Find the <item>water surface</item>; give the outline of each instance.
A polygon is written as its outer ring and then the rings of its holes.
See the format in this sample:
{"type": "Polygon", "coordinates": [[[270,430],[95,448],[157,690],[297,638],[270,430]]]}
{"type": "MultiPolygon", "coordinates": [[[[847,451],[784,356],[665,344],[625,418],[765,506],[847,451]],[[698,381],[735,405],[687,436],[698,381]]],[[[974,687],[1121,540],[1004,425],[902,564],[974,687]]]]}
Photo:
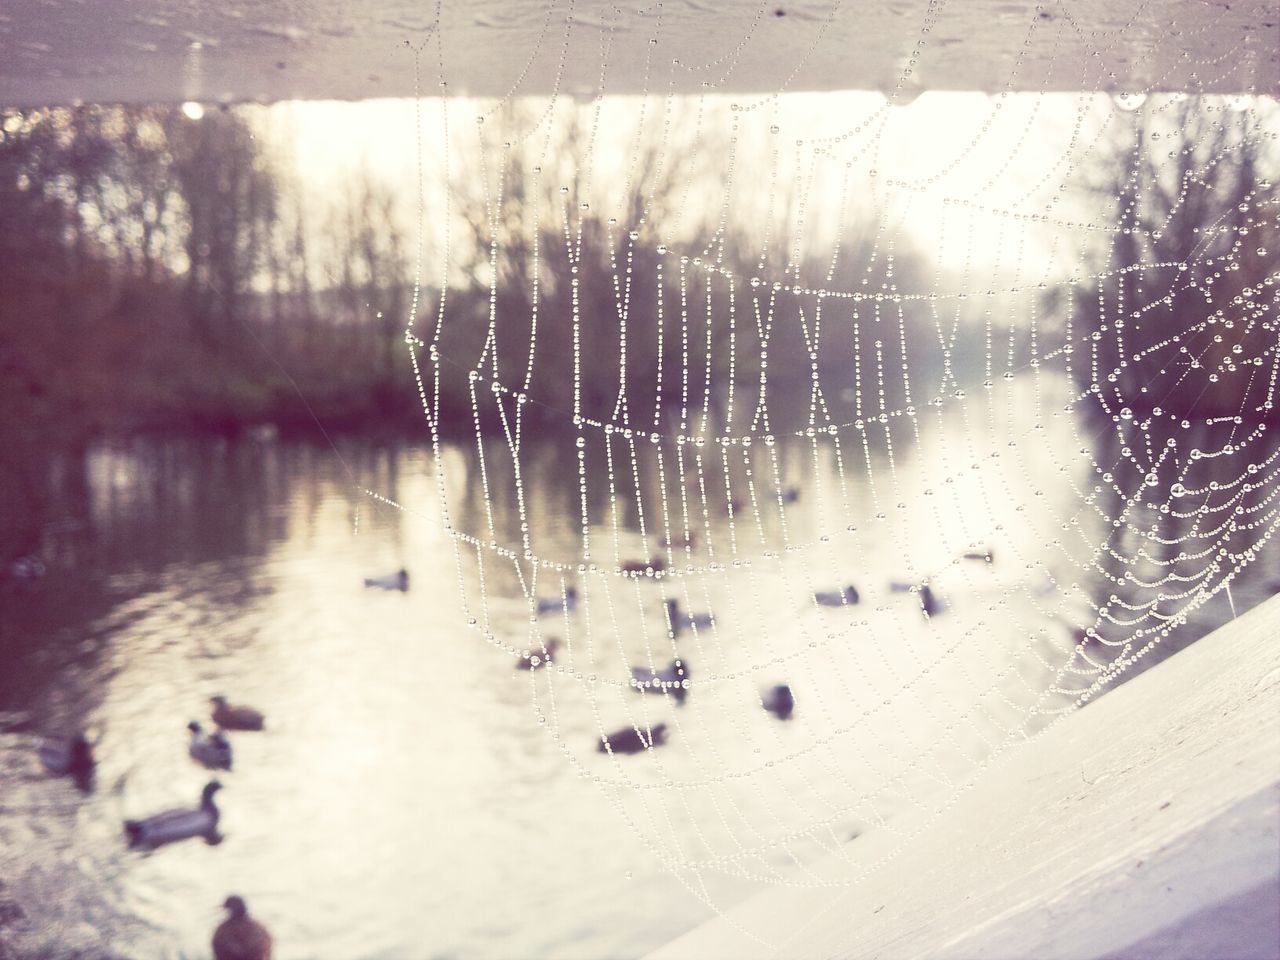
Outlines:
{"type": "MultiPolygon", "coordinates": [[[[1053,405],[1013,394],[921,416],[919,430],[835,451],[800,438],[759,455],[772,474],[760,489],[797,488],[794,504],[757,500],[731,514],[723,491],[663,518],[659,530],[698,529],[698,544],[665,553],[677,576],[620,578],[617,563],[660,554],[655,520],[696,477],[642,458],[632,467],[592,471],[587,528],[594,566],[584,566],[580,493],[561,443],[529,446],[519,487],[504,475],[502,444],[444,446],[439,464],[428,445],[156,438],[100,443],[54,456],[39,528],[48,575],[30,584],[6,583],[0,611],[0,903],[0,943],[20,956],[204,957],[225,895],[239,892],[276,935],[279,957],[636,957],[712,915],[702,896],[723,909],[767,882],[818,882],[808,867],[822,857],[856,859],[856,837],[954,792],[990,756],[1069,702],[1071,648],[1100,587],[1088,578],[1105,531],[1081,504],[1110,440],[1070,416],[1043,415],[1053,405]],[[218,692],[266,711],[267,731],[233,735],[235,769],[221,775],[222,844],[189,841],[149,853],[126,850],[120,821],[194,803],[209,775],[187,758],[185,728],[218,692]],[[44,776],[33,751],[43,733],[89,730],[100,759],[93,793],[44,776]],[[689,665],[692,688],[686,704],[626,688],[632,664],[663,666],[675,655],[689,665]],[[651,756],[609,757],[595,750],[602,731],[667,722],[672,742],[651,756]],[[716,614],[716,627],[670,640],[662,605],[667,596],[716,614]],[[947,609],[931,620],[889,581],[929,575],[947,609]],[[569,616],[530,618],[530,598],[558,592],[563,581],[580,589],[582,605],[569,616]],[[568,646],[553,671],[516,671],[515,656],[555,634],[568,646]],[[784,725],[759,709],[759,689],[779,681],[796,689],[797,715],[784,725]],[[521,582],[519,492],[536,554],[568,564],[521,582]],[[853,610],[816,609],[810,592],[856,583],[863,601],[853,610]],[[363,577],[409,569],[408,593],[364,590],[363,577]],[[992,545],[993,563],[962,559],[962,549],[992,545]],[[518,551],[514,560],[494,556],[492,543],[518,551]]],[[[1263,596],[1276,568],[1269,552],[1233,594],[1242,607],[1263,596]]],[[[1198,613],[1198,629],[1231,614],[1222,596],[1198,613]]]]}

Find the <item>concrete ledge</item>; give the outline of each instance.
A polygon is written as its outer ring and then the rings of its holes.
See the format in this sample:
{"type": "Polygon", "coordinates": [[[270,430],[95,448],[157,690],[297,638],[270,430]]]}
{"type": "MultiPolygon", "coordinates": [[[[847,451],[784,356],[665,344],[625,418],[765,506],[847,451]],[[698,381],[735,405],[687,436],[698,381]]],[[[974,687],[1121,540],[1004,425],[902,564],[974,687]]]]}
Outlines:
{"type": "Polygon", "coordinates": [[[1277,597],[1000,757],[955,803],[930,822],[902,826],[908,838],[868,833],[849,850],[873,869],[865,879],[839,890],[771,889],[656,952],[649,960],[702,960],[761,957],[974,958],[1225,960],[1275,960],[1280,952],[1280,603],[1277,597]]]}

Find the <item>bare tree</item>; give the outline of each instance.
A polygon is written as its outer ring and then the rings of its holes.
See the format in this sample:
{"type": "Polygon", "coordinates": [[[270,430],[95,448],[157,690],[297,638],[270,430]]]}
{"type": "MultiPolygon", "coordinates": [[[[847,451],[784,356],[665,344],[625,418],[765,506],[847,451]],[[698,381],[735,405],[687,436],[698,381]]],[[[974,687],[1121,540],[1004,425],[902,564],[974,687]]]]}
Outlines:
{"type": "MultiPolygon", "coordinates": [[[[396,192],[365,168],[351,177],[339,206],[332,212],[330,238],[337,293],[348,322],[375,333],[378,347],[374,358],[379,408],[388,409],[398,401],[409,367],[404,357],[401,333],[408,317],[409,265],[403,226],[397,213],[399,207],[396,192]]],[[[302,233],[295,234],[301,243],[302,233]]]]}
{"type": "MultiPolygon", "coordinates": [[[[526,412],[565,424],[574,412],[595,419],[644,428],[659,419],[662,406],[680,402],[682,396],[705,400],[706,325],[715,322],[702,301],[681,305],[679,256],[667,255],[659,228],[682,202],[684,185],[709,183],[716,150],[703,148],[697,169],[675,167],[680,131],[672,130],[665,152],[657,142],[640,142],[623,190],[590,188],[588,181],[605,179],[609,172],[579,168],[590,149],[587,116],[576,104],[545,116],[536,105],[507,105],[500,128],[533,131],[517,144],[467,144],[464,176],[451,184],[457,212],[467,227],[459,258],[472,285],[465,291],[452,291],[439,335],[448,392],[461,400],[468,391],[466,372],[471,368],[536,401],[526,412]],[[601,195],[611,193],[609,210],[602,209],[601,195]],[[687,359],[691,377],[684,380],[681,369],[687,359]]],[[[491,399],[482,398],[482,419],[495,414],[491,399]]]]}
{"type": "Polygon", "coordinates": [[[276,191],[272,170],[246,122],[234,113],[218,111],[207,114],[199,121],[173,122],[168,133],[174,156],[173,169],[186,207],[188,227],[186,239],[188,305],[198,332],[212,343],[227,343],[232,336],[233,322],[241,318],[242,302],[265,263],[268,231],[275,219],[276,191]]]}
{"type": "Polygon", "coordinates": [[[1079,293],[1072,307],[1087,336],[1076,354],[1074,373],[1084,389],[1096,390],[1105,410],[1147,412],[1157,408],[1179,414],[1270,416],[1265,406],[1269,379],[1255,365],[1276,343],[1268,303],[1275,295],[1263,281],[1277,270],[1276,236],[1280,199],[1275,180],[1280,162],[1275,146],[1276,105],[1257,99],[1243,108],[1213,97],[1151,99],[1140,111],[1113,117],[1118,131],[1090,174],[1088,190],[1114,205],[1114,226],[1107,240],[1094,251],[1091,271],[1098,279],[1079,293]]]}

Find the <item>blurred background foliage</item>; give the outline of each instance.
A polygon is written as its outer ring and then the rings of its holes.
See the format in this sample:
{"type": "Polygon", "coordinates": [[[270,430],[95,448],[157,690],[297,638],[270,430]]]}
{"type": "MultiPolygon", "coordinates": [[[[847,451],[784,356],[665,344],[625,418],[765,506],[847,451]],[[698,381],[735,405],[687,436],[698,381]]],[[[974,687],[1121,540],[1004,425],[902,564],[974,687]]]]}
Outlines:
{"type": "MultiPolygon", "coordinates": [[[[573,414],[639,429],[762,433],[884,417],[1047,357],[1068,370],[1100,410],[1236,412],[1268,417],[1266,359],[1274,347],[1278,234],[1274,103],[1233,110],[1216,98],[1163,98],[1132,112],[1114,111],[1074,183],[1078,202],[1111,225],[1084,254],[1085,275],[1033,302],[931,297],[943,278],[925,250],[866,213],[848,213],[838,244],[803,226],[803,213],[783,182],[767,219],[748,209],[727,216],[698,195],[717,196],[729,145],[674,122],[662,145],[638,142],[625,183],[601,204],[574,165],[590,153],[584,107],[571,107],[552,118],[539,141],[455,148],[447,212],[425,202],[419,216],[429,237],[448,227],[451,287],[419,290],[415,332],[440,358],[440,381],[426,384],[437,427],[447,436],[496,431],[522,392],[527,422],[542,430],[571,429],[573,414]]],[[[45,452],[109,433],[172,428],[227,432],[259,427],[397,432],[426,429],[403,332],[410,318],[417,237],[404,187],[358,167],[320,196],[255,134],[253,107],[213,108],[196,119],[175,105],[0,110],[0,377],[5,487],[38,499],[45,452]]],[[[505,127],[536,126],[537,104],[511,103],[505,127]]],[[[2,553],[22,552],[21,524],[5,522],[2,553]]],[[[430,248],[422,276],[441,276],[430,248]]]]}

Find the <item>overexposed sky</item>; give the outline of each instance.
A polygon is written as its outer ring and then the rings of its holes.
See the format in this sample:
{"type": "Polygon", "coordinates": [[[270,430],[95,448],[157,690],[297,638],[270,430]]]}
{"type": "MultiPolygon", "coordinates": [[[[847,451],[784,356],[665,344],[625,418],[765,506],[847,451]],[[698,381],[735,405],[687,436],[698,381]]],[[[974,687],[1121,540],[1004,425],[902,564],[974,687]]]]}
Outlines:
{"type": "MultiPolygon", "coordinates": [[[[691,202],[723,207],[732,223],[762,218],[769,189],[807,196],[806,230],[828,231],[839,225],[861,227],[866,212],[896,236],[909,235],[947,267],[1046,268],[1064,256],[1051,250],[1048,231],[1016,215],[1058,213],[1070,199],[1059,188],[1073,176],[1071,138],[1078,158],[1088,156],[1087,141],[1113,107],[1110,98],[1071,94],[989,96],[984,94],[927,93],[905,106],[888,107],[881,93],[789,94],[752,100],[719,96],[674,99],[616,97],[577,106],[584,127],[595,121],[595,142],[579,150],[578,176],[593,179],[606,206],[610,189],[639,174],[635,158],[650,144],[661,143],[665,119],[674,117],[685,136],[658,154],[664,164],[725,170],[723,179],[711,188],[695,182],[691,202]],[[738,137],[732,184],[726,167],[729,138],[738,137]],[[690,146],[688,130],[699,134],[690,146]]],[[[448,151],[452,178],[479,181],[484,166],[493,184],[504,143],[526,140],[536,155],[547,127],[518,126],[486,102],[433,99],[282,103],[263,109],[263,135],[294,157],[307,191],[331,192],[362,166],[391,185],[402,198],[406,224],[416,224],[420,142],[422,176],[428,212],[424,226],[428,248],[439,222],[434,211],[443,202],[444,160],[448,151]]],[[[563,159],[544,157],[547,171],[563,159]]],[[[540,106],[523,110],[520,116],[539,113],[540,106]]]]}
{"type": "MultiPolygon", "coordinates": [[[[572,197],[589,199],[596,215],[630,223],[624,202],[626,184],[664,170],[681,186],[677,206],[652,226],[672,249],[682,253],[695,223],[723,216],[727,226],[790,245],[798,234],[815,250],[829,249],[838,235],[845,244],[873,229],[881,246],[914,244],[945,273],[1029,282],[1075,274],[1083,241],[1110,221],[1108,210],[1086,207],[1080,188],[1080,173],[1103,159],[1110,126],[1143,99],[1092,94],[1004,94],[931,92],[895,107],[874,91],[763,96],[608,97],[593,101],[531,99],[504,111],[492,101],[453,99],[285,102],[260,109],[262,136],[292,158],[309,198],[332,194],[363,168],[395,189],[408,234],[422,230],[427,282],[442,276],[441,255],[453,221],[444,216],[446,183],[463,184],[473,199],[496,198],[497,176],[507,144],[524,155],[526,173],[537,167],[554,202],[554,183],[572,184],[572,197]],[[571,117],[579,126],[580,138],[570,149],[560,134],[571,117]],[[783,229],[779,220],[786,196],[793,199],[791,224],[783,229]],[[420,182],[425,214],[417,214],[420,182]]],[[[540,212],[564,219],[564,209],[540,212]]]]}

